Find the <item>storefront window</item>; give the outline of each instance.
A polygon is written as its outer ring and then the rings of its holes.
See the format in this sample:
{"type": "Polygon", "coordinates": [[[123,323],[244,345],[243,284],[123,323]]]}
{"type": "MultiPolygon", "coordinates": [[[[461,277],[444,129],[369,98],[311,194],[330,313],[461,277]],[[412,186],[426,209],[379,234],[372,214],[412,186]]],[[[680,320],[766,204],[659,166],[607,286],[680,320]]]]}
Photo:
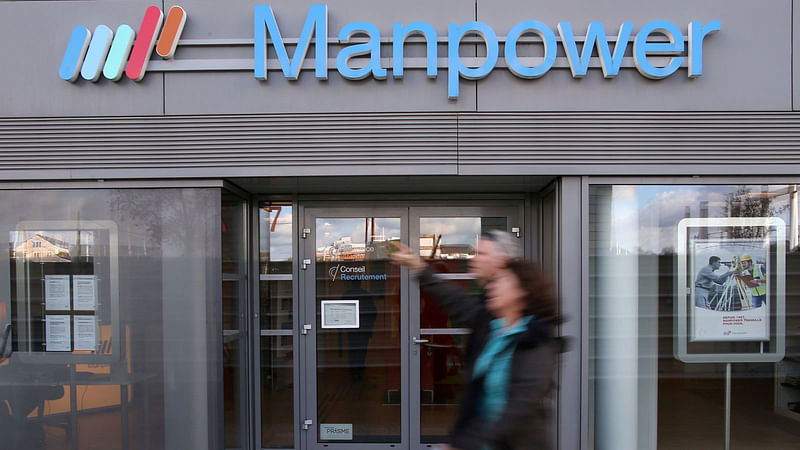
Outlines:
{"type": "Polygon", "coordinates": [[[219,436],[223,420],[218,400],[222,335],[219,331],[220,291],[220,189],[99,189],[79,190],[0,191],[0,236],[7,253],[0,261],[0,329],[11,328],[0,363],[0,439],[2,448],[27,449],[88,449],[205,448],[219,436]]]}
{"type": "Polygon", "coordinates": [[[592,449],[722,448],[727,435],[733,449],[796,448],[800,437],[800,263],[797,185],[695,186],[651,186],[597,185],[590,187],[589,236],[590,258],[590,433],[592,449]]]}

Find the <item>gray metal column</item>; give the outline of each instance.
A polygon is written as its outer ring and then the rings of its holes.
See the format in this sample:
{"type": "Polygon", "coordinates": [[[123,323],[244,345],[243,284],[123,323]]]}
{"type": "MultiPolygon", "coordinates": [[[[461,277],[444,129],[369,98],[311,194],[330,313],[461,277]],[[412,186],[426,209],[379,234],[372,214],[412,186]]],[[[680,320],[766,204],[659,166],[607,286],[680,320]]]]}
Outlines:
{"type": "Polygon", "coordinates": [[[581,177],[564,177],[560,181],[557,197],[558,231],[559,248],[558,255],[558,286],[562,304],[562,313],[566,319],[560,328],[561,335],[569,338],[570,350],[562,355],[559,376],[558,431],[558,448],[562,450],[572,450],[581,448],[583,433],[577,431],[586,429],[587,424],[581,422],[582,403],[581,399],[584,374],[582,362],[585,358],[582,352],[583,314],[582,287],[583,260],[582,231],[583,218],[581,177]]]}

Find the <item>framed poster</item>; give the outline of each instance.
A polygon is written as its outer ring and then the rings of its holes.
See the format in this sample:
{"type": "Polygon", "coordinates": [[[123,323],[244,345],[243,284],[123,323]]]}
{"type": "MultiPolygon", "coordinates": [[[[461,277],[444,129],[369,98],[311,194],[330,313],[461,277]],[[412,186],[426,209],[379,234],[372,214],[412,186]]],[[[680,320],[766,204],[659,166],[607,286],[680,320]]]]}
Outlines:
{"type": "Polygon", "coordinates": [[[336,300],[334,301],[321,301],[321,328],[359,328],[359,300],[336,300]]]}
{"type": "Polygon", "coordinates": [[[769,341],[769,308],[767,304],[770,292],[767,274],[771,273],[769,254],[769,241],[763,238],[753,239],[692,239],[689,254],[691,296],[690,319],[691,326],[690,341],[769,341]]]}
{"type": "Polygon", "coordinates": [[[774,362],[782,359],[785,352],[785,288],[786,224],[779,217],[725,217],[721,218],[685,218],[678,223],[676,279],[674,306],[674,353],[677,359],[686,362],[774,362]]]}

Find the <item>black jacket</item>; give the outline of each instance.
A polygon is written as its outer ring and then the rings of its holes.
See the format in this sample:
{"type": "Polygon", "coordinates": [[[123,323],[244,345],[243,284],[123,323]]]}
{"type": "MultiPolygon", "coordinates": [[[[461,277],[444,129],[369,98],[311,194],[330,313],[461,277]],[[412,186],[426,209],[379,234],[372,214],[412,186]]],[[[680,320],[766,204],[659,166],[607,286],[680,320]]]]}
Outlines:
{"type": "Polygon", "coordinates": [[[451,434],[450,445],[463,450],[479,450],[486,446],[494,450],[548,450],[553,448],[552,431],[552,417],[555,370],[562,345],[560,339],[556,338],[553,326],[543,321],[534,319],[528,325],[527,330],[513,336],[517,345],[512,358],[508,399],[500,418],[493,422],[480,418],[477,412],[479,401],[483,394],[483,377],[472,380],[474,364],[490,337],[490,323],[494,318],[485,307],[485,296],[469,296],[449,283],[434,277],[431,272],[425,271],[420,277],[420,285],[425,291],[447,310],[453,321],[472,330],[465,352],[465,387],[458,418],[451,434]]]}

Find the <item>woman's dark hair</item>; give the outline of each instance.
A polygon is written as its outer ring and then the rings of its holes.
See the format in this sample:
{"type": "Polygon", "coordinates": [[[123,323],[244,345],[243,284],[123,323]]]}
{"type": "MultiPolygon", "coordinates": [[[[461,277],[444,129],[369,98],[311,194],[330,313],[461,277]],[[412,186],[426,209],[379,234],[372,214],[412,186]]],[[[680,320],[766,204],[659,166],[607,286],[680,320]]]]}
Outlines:
{"type": "Polygon", "coordinates": [[[543,320],[557,326],[562,322],[562,318],[559,313],[559,304],[552,279],[546,274],[539,264],[517,259],[509,261],[505,267],[512,272],[517,278],[520,286],[526,293],[524,300],[526,304],[525,315],[535,315],[538,320],[543,320]]]}

